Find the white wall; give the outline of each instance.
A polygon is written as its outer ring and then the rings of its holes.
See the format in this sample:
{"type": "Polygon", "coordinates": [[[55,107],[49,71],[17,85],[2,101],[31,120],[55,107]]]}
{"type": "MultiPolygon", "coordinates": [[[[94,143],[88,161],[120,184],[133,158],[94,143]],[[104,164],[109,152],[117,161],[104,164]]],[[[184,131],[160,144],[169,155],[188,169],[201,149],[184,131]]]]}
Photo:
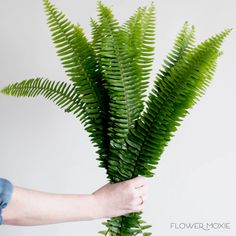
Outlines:
{"type": "MultiPolygon", "coordinates": [[[[236,160],[235,155],[236,111],[235,76],[236,34],[234,30],[224,44],[223,48],[224,54],[219,61],[216,75],[206,94],[186,118],[163,155],[161,161],[156,170],[156,176],[150,180],[150,190],[144,217],[152,226],[153,236],[192,235],[204,236],[209,235],[219,236],[226,235],[235,235],[236,211],[235,201],[236,197],[235,184],[236,174],[235,170],[236,160]],[[211,222],[230,223],[231,230],[217,230],[213,231],[195,230],[178,230],[169,228],[172,222],[200,222],[204,223],[211,222]]],[[[91,144],[88,136],[79,121],[70,114],[66,114],[51,102],[40,97],[36,98],[17,98],[0,95],[0,176],[7,178],[16,185],[44,191],[66,193],[89,193],[106,183],[105,171],[97,166],[95,151],[91,144]]],[[[25,0],[17,1],[0,1],[0,72],[0,88],[10,83],[37,76],[47,77],[53,80],[67,80],[50,38],[41,0],[25,0]]],[[[198,42],[228,27],[236,27],[236,19],[235,14],[236,4],[234,0],[200,0],[196,1],[190,0],[154,0],[157,10],[157,23],[156,56],[154,72],[159,69],[163,59],[170,49],[176,35],[183,23],[187,20],[196,26],[196,38],[198,42]]],[[[69,223],[55,225],[31,227],[20,227],[4,226],[0,227],[0,235],[6,236],[97,235],[98,231],[105,228],[101,225],[101,220],[87,222],[69,223]]],[[[83,1],[79,0],[64,1],[60,0],[52,0],[74,22],[78,22],[85,28],[86,34],[90,35],[89,17],[96,17],[96,0],[83,1]]],[[[147,0],[135,0],[131,1],[121,0],[102,1],[113,7],[115,15],[122,21],[128,18],[138,6],[150,4],[147,0]]],[[[153,77],[150,81],[150,87],[153,82],[153,77]]]]}

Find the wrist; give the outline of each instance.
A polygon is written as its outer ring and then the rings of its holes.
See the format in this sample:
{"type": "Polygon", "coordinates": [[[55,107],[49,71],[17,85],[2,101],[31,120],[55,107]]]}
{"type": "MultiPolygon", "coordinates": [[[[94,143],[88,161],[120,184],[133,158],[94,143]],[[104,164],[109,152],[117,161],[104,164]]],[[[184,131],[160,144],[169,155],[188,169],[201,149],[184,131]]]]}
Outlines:
{"type": "Polygon", "coordinates": [[[92,194],[78,194],[77,197],[77,201],[76,199],[77,204],[74,207],[76,214],[74,221],[86,220],[94,220],[98,218],[99,218],[97,211],[97,202],[94,195],[92,194]]]}
{"type": "Polygon", "coordinates": [[[93,207],[92,213],[91,215],[91,219],[97,219],[104,218],[104,211],[103,213],[104,208],[101,201],[96,194],[92,193],[91,195],[90,193],[90,197],[93,207]]]}

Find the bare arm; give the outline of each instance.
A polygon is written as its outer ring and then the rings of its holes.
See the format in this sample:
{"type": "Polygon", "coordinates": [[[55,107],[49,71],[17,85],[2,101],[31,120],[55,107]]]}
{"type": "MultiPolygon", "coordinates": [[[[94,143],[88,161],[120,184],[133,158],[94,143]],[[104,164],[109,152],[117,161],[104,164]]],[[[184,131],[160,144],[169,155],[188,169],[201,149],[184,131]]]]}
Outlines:
{"type": "Polygon", "coordinates": [[[141,176],[122,182],[114,184],[107,184],[91,194],[60,194],[48,193],[14,186],[11,200],[6,208],[2,210],[3,224],[29,226],[36,225],[51,224],[74,221],[87,220],[117,216],[133,212],[142,211],[144,207],[141,198],[146,199],[147,187],[146,179],[141,176]]]}

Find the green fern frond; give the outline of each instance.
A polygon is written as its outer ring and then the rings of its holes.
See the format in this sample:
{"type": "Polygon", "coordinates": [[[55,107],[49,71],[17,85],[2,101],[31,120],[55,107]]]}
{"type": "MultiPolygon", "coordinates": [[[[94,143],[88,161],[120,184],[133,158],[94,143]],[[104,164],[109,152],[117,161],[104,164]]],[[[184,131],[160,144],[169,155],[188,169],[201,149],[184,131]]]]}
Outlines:
{"type": "Polygon", "coordinates": [[[102,108],[104,105],[102,97],[99,89],[102,89],[101,82],[101,73],[96,70],[97,66],[94,53],[84,34],[83,30],[78,26],[73,25],[71,22],[66,19],[64,14],[58,11],[56,7],[48,0],[44,0],[45,11],[48,17],[48,24],[52,34],[52,39],[54,43],[58,49],[57,53],[61,59],[63,65],[66,70],[67,74],[74,83],[75,86],[78,87],[78,91],[81,97],[85,96],[89,92],[90,92],[88,100],[92,99],[96,101],[96,107],[102,108]]]}
{"type": "Polygon", "coordinates": [[[100,167],[106,167],[106,158],[109,147],[109,140],[107,135],[108,111],[108,100],[107,93],[103,85],[102,75],[98,67],[98,63],[96,61],[95,54],[83,31],[79,25],[75,26],[67,19],[63,13],[58,11],[56,7],[48,0],[44,0],[45,11],[48,17],[48,24],[52,34],[52,40],[58,49],[57,53],[61,60],[63,66],[66,70],[66,73],[73,83],[84,107],[86,106],[87,120],[84,124],[86,129],[90,134],[91,140],[99,149],[97,153],[99,154],[98,160],[101,160],[100,167]]]}
{"type": "Polygon", "coordinates": [[[81,102],[75,89],[72,85],[65,82],[60,81],[56,82],[57,81],[51,81],[47,79],[39,78],[24,80],[7,86],[3,88],[0,92],[3,94],[8,95],[19,97],[31,97],[42,96],[56,103],[59,107],[64,109],[65,112],[72,112],[76,117],[80,117],[81,123],[85,122],[86,118],[86,113],[84,112],[85,108],[81,106],[81,102]]]}
{"type": "Polygon", "coordinates": [[[100,2],[98,3],[99,15],[99,23],[101,27],[100,35],[101,33],[101,61],[102,71],[104,75],[105,84],[104,85],[107,89],[110,97],[109,110],[111,122],[109,124],[109,136],[111,140],[110,151],[116,150],[117,151],[122,147],[123,141],[126,136],[128,131],[133,126],[135,118],[137,120],[137,113],[139,105],[139,96],[134,92],[136,89],[136,85],[134,82],[135,68],[131,65],[132,57],[126,54],[126,50],[127,34],[120,30],[120,27],[117,21],[114,17],[110,9],[105,6],[100,2]]]}
{"type": "Polygon", "coordinates": [[[171,51],[167,56],[168,57],[164,60],[164,64],[161,66],[166,70],[160,70],[160,73],[158,73],[158,76],[162,77],[161,78],[167,74],[175,64],[176,62],[182,58],[185,54],[189,52],[194,48],[195,44],[195,27],[193,26],[190,27],[188,23],[189,22],[185,22],[182,28],[177,36],[173,47],[171,51]]]}
{"type": "Polygon", "coordinates": [[[226,30],[221,33],[205,41],[189,52],[183,55],[181,59],[174,64],[170,63],[162,77],[158,76],[155,81],[154,87],[149,97],[147,104],[147,110],[137,122],[134,129],[132,129],[127,138],[127,151],[122,155],[127,157],[127,159],[135,159],[135,167],[133,171],[134,176],[140,175],[149,176],[147,177],[153,176],[152,170],[155,168],[160,156],[171,137],[172,137],[183,119],[188,113],[188,109],[194,105],[204,93],[212,78],[216,67],[216,61],[220,54],[219,49],[225,37],[229,34],[230,30],[226,30]]]}
{"type": "Polygon", "coordinates": [[[144,105],[144,100],[142,99],[146,96],[144,94],[148,86],[148,81],[151,70],[152,62],[153,62],[155,38],[155,7],[153,3],[152,3],[149,8],[145,7],[141,7],[137,9],[136,13],[124,24],[122,28],[128,35],[128,39],[127,44],[128,44],[127,53],[133,58],[132,62],[135,69],[136,88],[137,88],[135,92],[139,93],[140,97],[140,114],[143,109],[144,105]]]}
{"type": "MultiPolygon", "coordinates": [[[[120,33],[119,25],[117,21],[114,17],[110,9],[99,2],[98,5],[99,9],[99,13],[101,41],[101,63],[105,81],[106,81],[105,85],[108,90],[109,94],[111,98],[110,105],[110,110],[113,122],[119,124],[124,124],[124,127],[125,128],[131,127],[132,120],[131,113],[132,111],[129,103],[130,99],[128,92],[129,88],[127,82],[127,76],[130,80],[130,68],[127,68],[130,60],[124,53],[123,51],[125,40],[124,35],[120,33]],[[119,113],[119,107],[123,111],[119,113]]],[[[122,131],[116,130],[121,133],[121,137],[125,136],[127,131],[123,129],[123,125],[120,130],[122,131]]]]}
{"type": "Polygon", "coordinates": [[[98,65],[102,65],[100,63],[101,59],[100,55],[101,47],[101,28],[100,24],[93,19],[91,17],[90,22],[90,23],[92,30],[92,40],[91,44],[95,52],[97,61],[100,64],[98,65]]]}

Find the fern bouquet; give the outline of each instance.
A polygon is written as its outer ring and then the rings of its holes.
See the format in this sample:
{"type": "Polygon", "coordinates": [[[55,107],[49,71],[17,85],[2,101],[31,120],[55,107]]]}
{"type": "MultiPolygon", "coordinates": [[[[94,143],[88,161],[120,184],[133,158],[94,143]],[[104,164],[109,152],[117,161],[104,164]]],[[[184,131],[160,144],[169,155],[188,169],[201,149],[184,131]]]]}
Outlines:
{"type": "MultiPolygon", "coordinates": [[[[121,26],[110,9],[102,3],[98,1],[98,21],[91,19],[92,35],[92,41],[87,39],[81,27],[72,23],[48,0],[43,0],[45,11],[52,38],[63,66],[70,82],[52,81],[46,78],[33,78],[6,86],[0,91],[4,94],[20,97],[33,97],[41,95],[53,101],[66,112],[74,114],[81,122],[88,133],[92,143],[97,149],[99,167],[105,168],[108,180],[113,183],[125,180],[141,175],[148,177],[154,176],[154,171],[162,153],[183,119],[204,93],[214,74],[218,57],[222,54],[220,48],[224,40],[232,29],[227,29],[209,38],[198,45],[195,45],[194,35],[195,29],[186,22],[184,24],[176,38],[172,49],[164,61],[162,67],[156,75],[153,88],[145,100],[154,54],[155,32],[155,8],[153,3],[148,7],[141,7],[121,26]]],[[[120,236],[151,235],[151,232],[143,232],[151,226],[146,224],[142,219],[142,211],[112,218],[103,223],[107,228],[99,233],[105,235],[120,236]]]]}

